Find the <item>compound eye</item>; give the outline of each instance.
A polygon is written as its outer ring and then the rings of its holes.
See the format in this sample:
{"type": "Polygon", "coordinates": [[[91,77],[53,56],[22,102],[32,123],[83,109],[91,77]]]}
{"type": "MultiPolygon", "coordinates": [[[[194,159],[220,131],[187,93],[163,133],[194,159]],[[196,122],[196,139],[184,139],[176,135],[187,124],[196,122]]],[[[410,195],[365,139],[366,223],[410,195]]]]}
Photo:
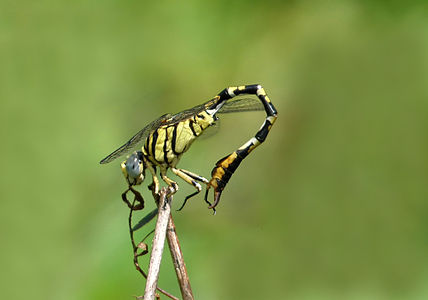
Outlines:
{"type": "Polygon", "coordinates": [[[126,166],[126,170],[129,176],[133,178],[136,178],[140,176],[143,170],[143,166],[141,162],[138,158],[136,153],[133,153],[127,160],[125,164],[126,166]]]}

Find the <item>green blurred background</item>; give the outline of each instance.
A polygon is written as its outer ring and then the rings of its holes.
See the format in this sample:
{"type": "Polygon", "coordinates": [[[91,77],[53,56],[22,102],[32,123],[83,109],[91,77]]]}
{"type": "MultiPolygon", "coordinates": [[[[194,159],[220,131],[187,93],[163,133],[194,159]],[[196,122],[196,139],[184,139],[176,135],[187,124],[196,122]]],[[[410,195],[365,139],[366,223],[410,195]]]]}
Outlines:
{"type": "MultiPolygon", "coordinates": [[[[262,83],[280,114],[265,144],[252,153],[237,171],[222,196],[217,215],[213,217],[200,196],[193,198],[181,213],[173,213],[196,299],[428,299],[428,7],[425,2],[377,1],[176,1],[2,1],[0,7],[0,114],[2,171],[0,221],[0,299],[131,299],[144,291],[144,282],[134,268],[127,227],[128,210],[119,198],[126,186],[117,163],[101,166],[97,162],[150,121],[164,113],[177,112],[204,102],[229,85],[262,83]]],[[[215,162],[247,141],[264,121],[263,112],[224,116],[218,135],[196,142],[178,165],[208,177],[215,162]]],[[[169,253],[165,254],[159,285],[179,296],[169,253]]],[[[192,189],[179,180],[181,189],[174,199],[176,208],[192,189]]],[[[154,206],[145,186],[141,187],[150,211],[154,206]]]]}

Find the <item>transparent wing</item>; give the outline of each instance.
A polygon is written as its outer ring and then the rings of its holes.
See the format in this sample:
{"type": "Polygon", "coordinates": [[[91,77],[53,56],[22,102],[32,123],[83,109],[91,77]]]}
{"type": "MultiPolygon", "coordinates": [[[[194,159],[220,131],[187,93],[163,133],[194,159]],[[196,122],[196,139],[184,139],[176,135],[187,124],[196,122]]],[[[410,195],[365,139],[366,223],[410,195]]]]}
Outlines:
{"type": "Polygon", "coordinates": [[[171,118],[171,114],[165,114],[157,119],[146,126],[136,134],[127,142],[119,148],[109,155],[100,161],[100,164],[105,164],[110,162],[118,158],[135,150],[139,145],[142,140],[144,142],[148,135],[155,129],[164,124],[169,123],[171,118]]]}
{"type": "Polygon", "coordinates": [[[213,101],[214,100],[210,100],[204,103],[178,113],[173,115],[168,119],[166,124],[173,124],[181,121],[191,117],[201,112],[209,106],[213,101]]]}
{"type": "MultiPolygon", "coordinates": [[[[178,113],[173,115],[169,114],[166,114],[160,117],[146,126],[136,134],[127,142],[112,153],[100,161],[100,164],[105,164],[110,162],[137,149],[140,144],[144,143],[150,133],[160,126],[174,124],[193,116],[194,115],[199,113],[213,104],[216,100],[212,99],[204,103],[178,113]]],[[[263,104],[257,99],[236,97],[226,102],[218,113],[231,113],[264,110],[263,104]]],[[[213,130],[214,134],[217,130],[213,130]]]]}
{"type": "Polygon", "coordinates": [[[240,98],[239,96],[235,98],[233,98],[225,103],[218,113],[234,113],[241,112],[256,111],[260,111],[264,110],[264,107],[262,103],[259,99],[251,98],[240,98]]]}
{"type": "MultiPolygon", "coordinates": [[[[238,96],[227,101],[217,113],[236,113],[241,112],[260,111],[264,111],[265,109],[262,103],[259,99],[238,96]]],[[[171,118],[167,120],[167,124],[171,124],[179,122],[192,116],[199,113],[210,106],[215,103],[216,99],[212,99],[200,105],[199,105],[171,116],[171,118]]]]}
{"type": "Polygon", "coordinates": [[[146,139],[149,135],[153,131],[160,126],[174,124],[186,119],[204,110],[207,106],[213,102],[213,99],[205,103],[186,110],[173,115],[169,114],[165,114],[149,124],[132,137],[131,139],[119,148],[109,155],[100,161],[100,164],[105,164],[110,162],[122,156],[130,153],[136,150],[140,144],[141,140],[144,143],[146,139]]]}

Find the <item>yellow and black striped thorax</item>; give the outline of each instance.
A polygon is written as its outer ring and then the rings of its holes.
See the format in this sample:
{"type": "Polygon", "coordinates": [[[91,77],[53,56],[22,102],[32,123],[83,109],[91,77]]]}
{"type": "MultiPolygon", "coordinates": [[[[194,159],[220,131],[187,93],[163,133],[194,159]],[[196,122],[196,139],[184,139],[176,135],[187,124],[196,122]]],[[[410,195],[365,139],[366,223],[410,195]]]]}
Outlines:
{"type": "Polygon", "coordinates": [[[143,149],[143,153],[149,161],[156,165],[166,165],[174,168],[183,153],[187,151],[194,140],[203,133],[204,130],[213,124],[216,118],[204,110],[202,112],[196,113],[194,115],[175,123],[160,126],[151,133],[146,140],[143,149]]]}

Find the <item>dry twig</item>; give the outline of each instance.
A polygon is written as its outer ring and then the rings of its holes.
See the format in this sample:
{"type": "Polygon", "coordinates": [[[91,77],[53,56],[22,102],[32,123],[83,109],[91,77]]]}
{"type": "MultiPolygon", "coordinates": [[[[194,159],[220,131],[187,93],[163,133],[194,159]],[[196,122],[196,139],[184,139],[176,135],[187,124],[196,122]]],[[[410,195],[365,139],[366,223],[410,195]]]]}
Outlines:
{"type": "MultiPolygon", "coordinates": [[[[181,249],[176,231],[174,222],[170,213],[170,205],[172,200],[172,196],[166,198],[166,194],[168,193],[168,189],[164,189],[158,194],[155,193],[152,185],[148,188],[152,190],[152,194],[158,207],[161,207],[162,219],[163,220],[159,221],[159,212],[156,228],[160,228],[165,226],[165,216],[168,216],[167,221],[166,235],[172,258],[183,300],[192,300],[194,299],[181,249]]],[[[172,299],[179,299],[157,286],[157,279],[159,275],[159,265],[161,260],[162,252],[159,248],[155,251],[155,244],[160,245],[163,235],[163,240],[162,245],[164,245],[165,231],[158,231],[158,240],[154,236],[153,246],[150,264],[154,268],[152,272],[147,274],[140,268],[137,258],[148,253],[148,246],[143,242],[153,231],[147,234],[140,243],[136,244],[134,238],[134,231],[143,226],[138,224],[132,228],[132,219],[135,202],[139,200],[134,198],[134,202],[128,206],[131,208],[129,218],[129,227],[131,239],[134,251],[134,264],[136,268],[142,275],[147,280],[146,285],[146,292],[149,285],[149,293],[145,292],[144,296],[137,297],[137,299],[154,299],[155,295],[154,287],[160,292],[172,299]],[[151,260],[154,259],[153,265],[151,260]]],[[[151,219],[150,213],[146,218],[151,219]]],[[[145,224],[144,219],[139,222],[145,224]]],[[[137,197],[141,196],[133,194],[137,197]]]]}
{"type": "MultiPolygon", "coordinates": [[[[132,208],[135,206],[136,198],[132,203],[128,220],[129,229],[131,241],[133,247],[133,251],[134,255],[133,258],[134,264],[137,270],[137,271],[141,273],[143,277],[147,279],[147,274],[143,271],[139,265],[138,258],[139,257],[144,255],[148,253],[148,248],[147,244],[144,243],[144,240],[154,231],[152,231],[143,238],[141,242],[138,243],[138,246],[135,242],[134,235],[134,230],[132,224],[132,218],[134,209],[132,208]]],[[[170,298],[175,300],[179,300],[179,299],[166,291],[158,287],[157,286],[157,290],[165,295],[170,298]]],[[[144,299],[140,296],[138,296],[137,299],[144,299]]]]}
{"type": "Polygon", "coordinates": [[[168,224],[167,235],[167,239],[174,266],[179,284],[183,300],[192,300],[194,299],[192,291],[190,284],[189,278],[183,257],[183,256],[175,228],[173,220],[171,215],[168,224]]]}
{"type": "MultiPolygon", "coordinates": [[[[175,224],[170,214],[168,223],[167,234],[167,239],[173,263],[177,278],[180,288],[183,300],[194,300],[193,293],[191,287],[189,278],[185,264],[179,241],[176,232],[175,224]]],[[[153,185],[151,188],[152,194],[159,207],[160,196],[154,192],[153,185]]]]}
{"type": "Polygon", "coordinates": [[[158,215],[153,242],[152,250],[148,272],[147,277],[145,290],[144,295],[144,300],[154,300],[158,281],[163,250],[165,242],[167,227],[170,215],[171,208],[170,204],[172,197],[167,197],[168,190],[165,188],[163,188],[160,193],[159,203],[158,208],[158,215]]]}

